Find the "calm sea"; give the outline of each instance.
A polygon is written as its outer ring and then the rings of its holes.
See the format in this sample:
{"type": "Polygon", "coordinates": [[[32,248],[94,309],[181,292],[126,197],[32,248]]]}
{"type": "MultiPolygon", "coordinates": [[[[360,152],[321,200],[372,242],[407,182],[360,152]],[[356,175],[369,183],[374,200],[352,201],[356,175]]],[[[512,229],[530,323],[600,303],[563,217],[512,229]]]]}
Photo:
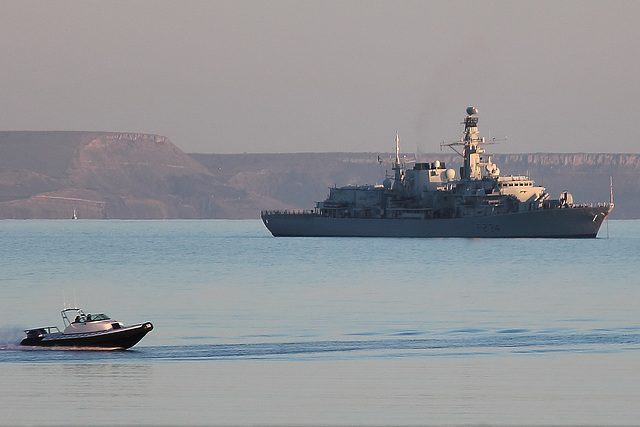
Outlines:
{"type": "Polygon", "coordinates": [[[640,425],[640,221],[609,221],[595,240],[477,239],[273,238],[259,221],[143,221],[0,221],[0,425],[640,425]],[[130,351],[60,351],[18,347],[24,328],[62,324],[59,312],[65,305],[79,305],[87,312],[104,312],[127,325],[151,320],[156,328],[130,351]]]}

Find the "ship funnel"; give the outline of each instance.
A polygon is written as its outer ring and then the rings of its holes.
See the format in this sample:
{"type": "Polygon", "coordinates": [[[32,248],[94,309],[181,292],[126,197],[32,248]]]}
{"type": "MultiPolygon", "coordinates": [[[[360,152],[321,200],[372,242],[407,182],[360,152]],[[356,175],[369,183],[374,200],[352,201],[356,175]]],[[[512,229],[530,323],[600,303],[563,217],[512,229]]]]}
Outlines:
{"type": "Polygon", "coordinates": [[[467,115],[471,115],[478,114],[478,112],[477,108],[470,106],[469,105],[466,110],[467,115]]]}

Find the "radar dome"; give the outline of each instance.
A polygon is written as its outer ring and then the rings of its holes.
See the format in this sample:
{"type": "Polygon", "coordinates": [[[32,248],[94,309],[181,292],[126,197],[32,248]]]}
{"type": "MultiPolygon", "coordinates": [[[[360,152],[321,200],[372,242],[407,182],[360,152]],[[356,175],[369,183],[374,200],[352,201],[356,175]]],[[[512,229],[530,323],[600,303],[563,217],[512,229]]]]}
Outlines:
{"type": "Polygon", "coordinates": [[[470,115],[478,114],[478,112],[477,108],[470,106],[466,109],[467,114],[470,115]]]}
{"type": "Polygon", "coordinates": [[[392,184],[391,180],[388,178],[387,178],[383,181],[383,185],[385,189],[389,190],[391,188],[392,184]]]}
{"type": "Polygon", "coordinates": [[[451,181],[455,179],[455,177],[456,173],[454,169],[447,169],[446,172],[446,177],[448,181],[451,181]]]}
{"type": "Polygon", "coordinates": [[[559,199],[561,205],[569,205],[573,204],[573,198],[571,194],[567,191],[564,191],[560,194],[559,199]]]}

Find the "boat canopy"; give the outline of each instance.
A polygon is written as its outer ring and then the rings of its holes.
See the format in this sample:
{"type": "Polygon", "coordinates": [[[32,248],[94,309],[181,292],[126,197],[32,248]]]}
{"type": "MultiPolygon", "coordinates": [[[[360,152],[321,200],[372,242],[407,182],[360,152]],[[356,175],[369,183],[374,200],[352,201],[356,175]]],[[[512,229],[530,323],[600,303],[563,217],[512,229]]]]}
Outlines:
{"type": "Polygon", "coordinates": [[[78,308],[67,308],[63,310],[62,309],[61,314],[65,327],[69,326],[72,323],[82,323],[96,321],[110,320],[110,317],[109,317],[103,313],[95,314],[85,314],[82,309],[78,308]]]}

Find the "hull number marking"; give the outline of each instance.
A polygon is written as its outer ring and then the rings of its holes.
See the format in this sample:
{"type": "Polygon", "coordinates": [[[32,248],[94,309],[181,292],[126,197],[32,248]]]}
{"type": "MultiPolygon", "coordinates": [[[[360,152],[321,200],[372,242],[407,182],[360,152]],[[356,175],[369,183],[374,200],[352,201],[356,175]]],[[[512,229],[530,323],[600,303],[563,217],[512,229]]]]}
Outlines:
{"type": "Polygon", "coordinates": [[[477,225],[476,223],[477,231],[488,233],[491,233],[500,231],[500,229],[499,224],[485,223],[482,224],[478,223],[477,225]]]}

